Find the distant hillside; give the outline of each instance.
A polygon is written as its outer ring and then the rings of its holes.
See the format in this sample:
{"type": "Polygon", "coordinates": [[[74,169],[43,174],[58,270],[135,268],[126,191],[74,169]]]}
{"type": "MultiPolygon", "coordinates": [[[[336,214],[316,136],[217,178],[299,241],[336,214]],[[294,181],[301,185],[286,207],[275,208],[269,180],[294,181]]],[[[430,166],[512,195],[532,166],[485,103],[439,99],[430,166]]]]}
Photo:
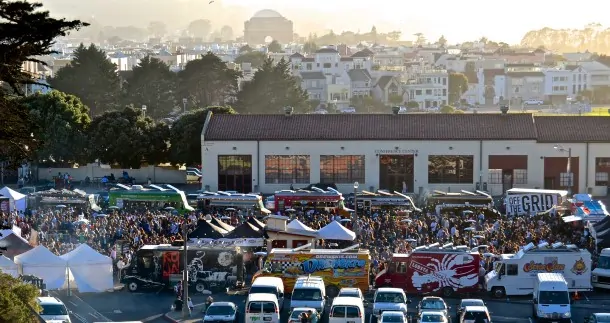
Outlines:
{"type": "Polygon", "coordinates": [[[521,41],[521,45],[526,47],[535,48],[542,46],[550,50],[561,52],[585,52],[583,51],[596,52],[602,54],[606,54],[610,53],[610,28],[605,28],[598,24],[590,24],[581,29],[554,29],[546,27],[539,30],[532,30],[525,34],[521,41]]]}

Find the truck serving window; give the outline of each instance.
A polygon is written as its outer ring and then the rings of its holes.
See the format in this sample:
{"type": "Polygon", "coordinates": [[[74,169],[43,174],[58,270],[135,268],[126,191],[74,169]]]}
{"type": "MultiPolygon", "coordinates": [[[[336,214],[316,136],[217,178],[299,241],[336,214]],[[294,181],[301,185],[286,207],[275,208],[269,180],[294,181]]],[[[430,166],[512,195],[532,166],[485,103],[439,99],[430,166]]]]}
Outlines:
{"type": "Polygon", "coordinates": [[[512,276],[514,276],[518,275],[518,268],[517,264],[507,264],[507,275],[512,276]]]}
{"type": "Polygon", "coordinates": [[[405,262],[400,262],[396,263],[396,272],[399,273],[406,273],[407,271],[407,267],[405,262]]]}
{"type": "Polygon", "coordinates": [[[539,304],[548,305],[555,305],[553,304],[561,305],[565,305],[570,303],[568,292],[564,291],[540,291],[539,295],[539,304]]]}

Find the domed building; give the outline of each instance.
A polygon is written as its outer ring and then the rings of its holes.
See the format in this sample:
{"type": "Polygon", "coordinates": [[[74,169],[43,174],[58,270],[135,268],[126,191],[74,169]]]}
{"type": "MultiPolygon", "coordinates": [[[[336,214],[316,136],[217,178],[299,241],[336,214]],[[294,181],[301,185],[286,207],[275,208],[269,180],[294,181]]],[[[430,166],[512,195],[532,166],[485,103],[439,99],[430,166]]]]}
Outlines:
{"type": "Polygon", "coordinates": [[[293,41],[293,22],[284,17],[276,11],[267,9],[256,12],[252,18],[244,23],[244,40],[249,44],[263,44],[266,38],[270,37],[282,44],[285,44],[293,41]]]}

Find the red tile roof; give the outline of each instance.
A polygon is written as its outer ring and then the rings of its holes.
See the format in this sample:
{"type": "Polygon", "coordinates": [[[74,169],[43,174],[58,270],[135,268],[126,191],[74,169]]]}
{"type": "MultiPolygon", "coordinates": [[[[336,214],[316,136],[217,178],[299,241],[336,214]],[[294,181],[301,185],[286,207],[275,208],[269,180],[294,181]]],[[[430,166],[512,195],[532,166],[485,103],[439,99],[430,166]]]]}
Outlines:
{"type": "Polygon", "coordinates": [[[610,142],[610,117],[598,116],[540,116],[534,118],[535,126],[537,130],[538,138],[538,142],[555,142],[559,143],[576,142],[610,142]]]}
{"type": "Polygon", "coordinates": [[[205,141],[300,140],[536,140],[536,131],[531,114],[410,114],[393,115],[389,114],[334,114],[330,115],[312,114],[298,114],[287,116],[279,114],[273,115],[213,115],[205,132],[205,141]]]}

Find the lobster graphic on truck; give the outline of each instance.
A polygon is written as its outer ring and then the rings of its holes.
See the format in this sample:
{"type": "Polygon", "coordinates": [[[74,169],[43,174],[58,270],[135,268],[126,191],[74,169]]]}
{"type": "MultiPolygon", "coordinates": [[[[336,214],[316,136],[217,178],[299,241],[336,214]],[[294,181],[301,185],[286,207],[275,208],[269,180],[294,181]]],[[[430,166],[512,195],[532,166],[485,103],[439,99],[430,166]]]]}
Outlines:
{"type": "Polygon", "coordinates": [[[480,291],[481,287],[479,283],[480,257],[479,253],[470,251],[466,246],[460,246],[432,244],[432,245],[416,247],[410,254],[393,254],[392,258],[385,268],[375,278],[375,287],[394,287],[404,289],[407,293],[420,294],[434,294],[438,293],[448,297],[456,293],[480,291]]]}

